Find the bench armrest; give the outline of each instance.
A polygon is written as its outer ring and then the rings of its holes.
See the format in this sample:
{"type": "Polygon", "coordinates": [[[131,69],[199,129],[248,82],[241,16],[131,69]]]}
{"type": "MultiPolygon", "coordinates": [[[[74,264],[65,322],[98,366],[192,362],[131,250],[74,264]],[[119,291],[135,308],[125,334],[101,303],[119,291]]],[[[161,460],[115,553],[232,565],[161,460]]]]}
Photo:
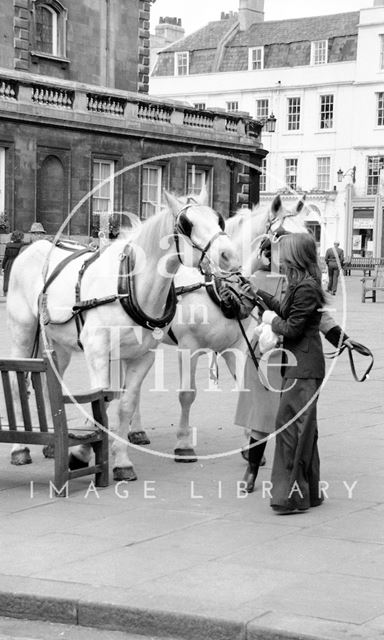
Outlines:
{"type": "Polygon", "coordinates": [[[77,403],[82,404],[91,403],[95,401],[102,400],[106,402],[111,402],[117,395],[116,393],[111,391],[100,389],[96,389],[88,392],[79,394],[75,394],[71,396],[63,395],[63,400],[65,404],[70,404],[77,403]]]}

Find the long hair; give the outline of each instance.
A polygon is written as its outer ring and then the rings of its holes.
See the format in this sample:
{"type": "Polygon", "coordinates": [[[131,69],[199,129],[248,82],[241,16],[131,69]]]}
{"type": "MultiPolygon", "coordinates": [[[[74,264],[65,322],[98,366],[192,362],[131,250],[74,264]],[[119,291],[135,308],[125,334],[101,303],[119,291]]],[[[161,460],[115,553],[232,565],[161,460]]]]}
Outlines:
{"type": "MultiPolygon", "coordinates": [[[[300,233],[298,234],[290,234],[282,236],[280,241],[281,245],[281,260],[286,269],[286,273],[289,285],[296,285],[305,278],[310,277],[318,284],[322,293],[321,274],[321,271],[319,266],[316,245],[314,238],[310,233],[300,233]]],[[[325,298],[323,294],[323,302],[325,298]]]]}

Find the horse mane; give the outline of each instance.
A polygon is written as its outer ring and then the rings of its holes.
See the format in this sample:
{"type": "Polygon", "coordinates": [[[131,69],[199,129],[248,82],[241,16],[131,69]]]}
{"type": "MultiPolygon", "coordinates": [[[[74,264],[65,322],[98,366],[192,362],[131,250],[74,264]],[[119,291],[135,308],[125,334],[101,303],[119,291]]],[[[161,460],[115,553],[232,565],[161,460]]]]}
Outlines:
{"type": "MultiPolygon", "coordinates": [[[[157,254],[159,247],[159,240],[164,236],[171,234],[172,232],[174,222],[173,215],[166,206],[157,213],[143,221],[140,221],[134,228],[130,229],[128,228],[124,233],[124,239],[136,242],[138,245],[145,244],[148,255],[157,254]]],[[[119,234],[119,239],[121,238],[121,234],[119,234]]]]}

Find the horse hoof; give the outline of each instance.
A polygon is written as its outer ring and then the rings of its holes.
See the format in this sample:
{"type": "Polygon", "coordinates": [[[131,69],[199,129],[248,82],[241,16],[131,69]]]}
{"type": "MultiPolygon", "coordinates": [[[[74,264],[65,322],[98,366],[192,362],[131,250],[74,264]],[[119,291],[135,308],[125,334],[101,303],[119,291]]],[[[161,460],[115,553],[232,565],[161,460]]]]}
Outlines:
{"type": "Polygon", "coordinates": [[[125,467],[123,468],[117,467],[113,469],[113,477],[114,481],[135,481],[137,480],[137,476],[133,468],[134,467],[125,467]]]}
{"type": "Polygon", "coordinates": [[[73,454],[71,453],[69,457],[69,461],[68,465],[70,471],[86,468],[89,466],[88,463],[78,458],[73,454]]]}
{"type": "Polygon", "coordinates": [[[174,450],[175,456],[175,462],[184,463],[190,463],[195,462],[197,461],[197,457],[195,452],[193,448],[177,448],[174,450]]]}
{"type": "Polygon", "coordinates": [[[15,451],[11,453],[11,464],[18,466],[20,466],[33,463],[32,462],[32,458],[31,457],[29,448],[26,447],[25,449],[15,451]]]}
{"type": "Polygon", "coordinates": [[[128,434],[128,438],[129,442],[135,445],[141,445],[139,446],[151,444],[150,443],[150,441],[145,431],[141,430],[143,431],[132,432],[128,434]]]}
{"type": "Polygon", "coordinates": [[[55,455],[55,449],[54,444],[49,444],[44,446],[42,452],[45,458],[50,459],[54,459],[55,455]]]}

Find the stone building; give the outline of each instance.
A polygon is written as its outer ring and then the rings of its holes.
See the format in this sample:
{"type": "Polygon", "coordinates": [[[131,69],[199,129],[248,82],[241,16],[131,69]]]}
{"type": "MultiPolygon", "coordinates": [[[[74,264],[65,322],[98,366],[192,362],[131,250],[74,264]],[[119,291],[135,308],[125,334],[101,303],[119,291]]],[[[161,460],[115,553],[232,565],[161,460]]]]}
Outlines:
{"type": "Polygon", "coordinates": [[[17,228],[27,231],[35,220],[41,222],[48,233],[55,234],[62,224],[65,232],[73,236],[87,237],[97,232],[101,215],[105,215],[113,227],[118,226],[123,212],[130,211],[144,218],[154,213],[160,206],[163,186],[179,194],[199,190],[204,181],[209,186],[212,205],[227,215],[240,204],[258,200],[257,171],[253,177],[236,160],[260,164],[265,154],[260,143],[260,126],[248,116],[213,111],[202,114],[184,103],[148,97],[150,1],[142,0],[3,0],[0,4],[0,234],[4,227],[4,217],[10,230],[17,228]],[[109,178],[108,182],[90,197],[88,192],[109,178]],[[228,160],[209,156],[210,153],[230,156],[228,160]],[[75,208],[76,212],[65,227],[67,216],[75,208]],[[136,168],[115,175],[134,163],[136,168]]]}
{"type": "Polygon", "coordinates": [[[308,192],[309,213],[307,222],[315,232],[322,255],[335,239],[340,241],[347,254],[384,256],[383,207],[384,187],[380,187],[380,170],[384,168],[384,0],[365,0],[369,7],[359,11],[278,21],[264,21],[264,0],[239,0],[238,15],[226,15],[165,49],[160,54],[150,81],[150,91],[160,96],[187,100],[203,109],[222,108],[231,113],[246,111],[260,121],[273,112],[277,119],[276,133],[263,133],[263,141],[269,153],[264,162],[266,174],[261,181],[261,201],[269,201],[277,190],[285,192],[286,201],[296,198],[288,189],[308,192]]]}

